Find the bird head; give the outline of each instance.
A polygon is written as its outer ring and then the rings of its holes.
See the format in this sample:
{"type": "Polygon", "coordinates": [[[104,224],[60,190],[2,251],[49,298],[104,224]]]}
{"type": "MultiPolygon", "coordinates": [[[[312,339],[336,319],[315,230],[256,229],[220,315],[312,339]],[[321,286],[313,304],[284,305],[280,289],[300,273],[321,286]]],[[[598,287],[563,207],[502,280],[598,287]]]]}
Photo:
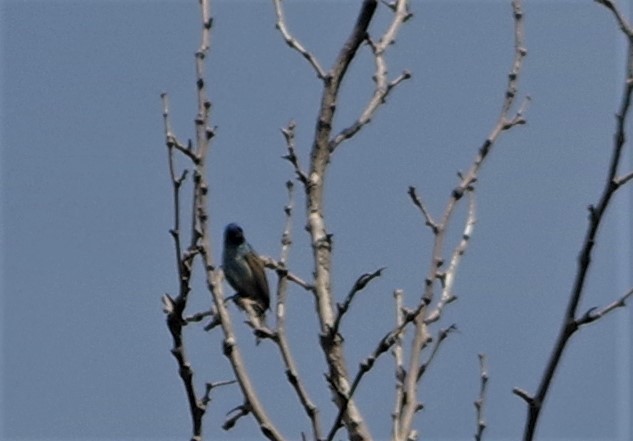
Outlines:
{"type": "Polygon", "coordinates": [[[238,224],[234,223],[229,223],[225,229],[224,235],[224,239],[225,245],[241,245],[245,240],[242,228],[238,224]]]}

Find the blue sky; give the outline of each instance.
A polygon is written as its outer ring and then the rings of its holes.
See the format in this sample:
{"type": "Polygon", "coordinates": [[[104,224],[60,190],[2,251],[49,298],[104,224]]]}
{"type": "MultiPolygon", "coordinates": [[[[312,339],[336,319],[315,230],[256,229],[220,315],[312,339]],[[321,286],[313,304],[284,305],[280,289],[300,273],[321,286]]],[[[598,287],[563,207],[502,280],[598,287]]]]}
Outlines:
{"type": "MultiPolygon", "coordinates": [[[[171,237],[172,210],[159,94],[169,92],[173,127],[181,140],[192,136],[195,100],[193,54],[200,40],[197,1],[5,1],[1,2],[2,298],[1,439],[184,439],[190,432],[186,401],[170,348],[159,296],[177,288],[171,237]]],[[[515,385],[533,393],[558,331],[586,224],[586,207],[597,200],[606,171],[622,77],[624,43],[608,10],[590,1],[525,3],[527,57],[521,78],[520,93],[532,96],[526,125],[503,135],[481,175],[477,195],[477,226],[457,281],[458,301],[448,307],[441,327],[456,323],[460,331],[447,340],[420,389],[425,408],[416,425],[424,438],[448,440],[470,438],[476,427],[473,406],[479,385],[477,353],[486,353],[491,377],[486,411],[489,440],[517,439],[523,427],[526,406],[510,392],[515,385]]],[[[335,238],[334,290],[340,300],[360,274],[385,266],[388,270],[359,297],[342,329],[346,336],[347,360],[352,371],[393,323],[392,289],[403,288],[410,306],[417,300],[428,263],[431,237],[405,192],[410,184],[416,186],[434,214],[443,209],[458,170],[467,168],[498,116],[513,53],[510,5],[504,1],[413,1],[414,19],[406,23],[387,58],[392,77],[408,68],[414,77],[396,89],[368,127],[337,151],[327,179],[326,217],[335,238]]],[[[306,62],[284,44],[274,27],[274,11],[270,1],[213,2],[214,27],[208,69],[214,122],[218,127],[209,164],[212,232],[217,260],[223,225],[238,220],[258,252],[278,257],[285,199],[285,181],[292,178],[279,129],[295,119],[299,154],[306,165],[319,97],[319,83],[306,62]]],[[[629,440],[633,433],[630,416],[632,407],[631,310],[629,306],[574,336],[555,382],[543,416],[539,439],[629,440]]],[[[610,302],[631,286],[631,188],[617,197],[600,238],[582,309],[610,302]]],[[[289,29],[328,67],[354,21],[357,2],[287,1],[289,29]]],[[[291,440],[309,427],[284,378],[276,355],[265,343],[256,348],[244,325],[238,330],[257,388],[281,431],[291,440]]],[[[317,346],[318,331],[310,297],[296,287],[290,291],[288,325],[301,372],[325,422],[335,417],[322,375],[325,368],[317,346]]],[[[359,403],[377,440],[389,434],[393,387],[393,362],[385,355],[358,392],[359,403]]],[[[220,350],[220,336],[192,326],[186,333],[198,385],[231,376],[220,350]]],[[[342,92],[337,128],[350,124],[371,93],[372,60],[366,50],[353,65],[342,92]]],[[[204,424],[208,439],[255,439],[259,433],[251,421],[243,421],[229,434],[218,429],[227,411],[242,403],[234,389],[218,390],[204,424]]],[[[301,276],[310,276],[310,249],[303,228],[302,199],[298,193],[290,267],[301,276]]],[[[204,309],[210,302],[200,280],[193,294],[191,312],[204,309]]],[[[386,16],[384,9],[372,31],[379,32],[386,16]]]]}

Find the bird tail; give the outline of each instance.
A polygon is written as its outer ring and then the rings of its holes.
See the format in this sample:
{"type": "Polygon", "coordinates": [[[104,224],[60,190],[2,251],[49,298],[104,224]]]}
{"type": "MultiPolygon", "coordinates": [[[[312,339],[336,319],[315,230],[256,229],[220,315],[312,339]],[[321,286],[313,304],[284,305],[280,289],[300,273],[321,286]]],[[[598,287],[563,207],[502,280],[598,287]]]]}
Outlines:
{"type": "MultiPolygon", "coordinates": [[[[268,334],[270,333],[267,323],[265,310],[261,304],[255,300],[247,297],[237,296],[233,299],[239,308],[245,311],[249,319],[250,324],[256,332],[259,331],[259,333],[268,334]]],[[[258,336],[257,341],[258,345],[261,339],[258,336]]]]}

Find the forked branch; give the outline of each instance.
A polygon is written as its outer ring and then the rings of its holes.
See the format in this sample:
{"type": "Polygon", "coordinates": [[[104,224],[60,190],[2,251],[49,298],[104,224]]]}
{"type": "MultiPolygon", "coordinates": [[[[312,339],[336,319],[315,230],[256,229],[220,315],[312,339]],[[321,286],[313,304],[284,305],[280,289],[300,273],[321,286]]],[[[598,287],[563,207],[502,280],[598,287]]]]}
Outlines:
{"type": "Polygon", "coordinates": [[[436,219],[425,205],[414,187],[409,187],[408,193],[413,203],[420,211],[425,223],[431,230],[434,236],[431,258],[424,284],[422,299],[414,311],[405,317],[404,323],[412,321],[415,329],[406,370],[402,383],[402,404],[399,408],[398,420],[394,424],[398,429],[395,439],[400,440],[412,439],[415,434],[412,428],[414,414],[419,410],[419,404],[416,398],[418,382],[427,364],[420,366],[420,354],[431,340],[428,326],[441,318],[444,307],[456,298],[453,292],[454,282],[461,259],[467,248],[475,223],[475,210],[474,191],[480,171],[490,154],[501,133],[525,122],[523,114],[529,101],[527,97],[514,112],[518,91],[518,82],[524,59],[527,53],[523,39],[523,15],[520,0],[512,0],[512,10],[514,25],[514,57],[503,99],[498,121],[479,149],[470,167],[466,172],[458,174],[459,182],[452,192],[442,215],[436,219]],[[444,247],[448,225],[459,203],[465,194],[469,196],[469,210],[465,221],[461,240],[450,255],[448,267],[444,268],[446,261],[444,247]],[[435,300],[435,290],[439,284],[442,294],[439,300],[435,300]]]}

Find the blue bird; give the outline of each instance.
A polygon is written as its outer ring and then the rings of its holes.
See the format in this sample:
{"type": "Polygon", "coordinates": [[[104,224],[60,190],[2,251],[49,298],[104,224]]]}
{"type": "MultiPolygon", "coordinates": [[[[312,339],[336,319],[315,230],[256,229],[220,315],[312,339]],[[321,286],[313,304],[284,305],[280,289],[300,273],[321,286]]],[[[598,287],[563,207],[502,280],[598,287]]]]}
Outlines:
{"type": "Polygon", "coordinates": [[[247,312],[256,328],[265,327],[265,312],[269,307],[270,300],[269,287],[263,263],[250,244],[246,241],[242,228],[235,223],[231,223],[225,227],[224,237],[223,266],[225,276],[230,285],[237,293],[236,303],[247,312]]]}

